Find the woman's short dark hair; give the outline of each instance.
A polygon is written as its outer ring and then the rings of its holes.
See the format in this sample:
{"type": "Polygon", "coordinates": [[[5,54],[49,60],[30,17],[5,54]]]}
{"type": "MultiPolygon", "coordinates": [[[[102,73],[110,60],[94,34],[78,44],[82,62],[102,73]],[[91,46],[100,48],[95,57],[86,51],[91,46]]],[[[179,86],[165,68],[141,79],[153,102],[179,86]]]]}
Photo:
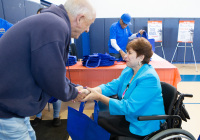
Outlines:
{"type": "Polygon", "coordinates": [[[137,57],[141,55],[144,55],[144,61],[143,59],[142,64],[148,64],[150,60],[150,59],[152,56],[153,55],[152,46],[148,40],[142,37],[141,38],[137,38],[128,43],[127,48],[126,46],[127,51],[131,49],[132,49],[137,53],[137,57]]]}

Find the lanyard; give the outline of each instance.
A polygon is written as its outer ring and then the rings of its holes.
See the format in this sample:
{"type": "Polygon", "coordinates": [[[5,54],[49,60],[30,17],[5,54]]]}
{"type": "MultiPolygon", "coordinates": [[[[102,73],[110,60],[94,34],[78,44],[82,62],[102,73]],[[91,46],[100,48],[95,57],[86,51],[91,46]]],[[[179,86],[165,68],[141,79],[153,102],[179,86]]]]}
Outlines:
{"type": "Polygon", "coordinates": [[[125,94],[125,93],[128,89],[131,82],[131,80],[127,85],[122,95],[122,100],[124,98],[125,94]]]}
{"type": "Polygon", "coordinates": [[[122,100],[124,98],[125,94],[128,89],[130,84],[134,77],[134,74],[133,76],[127,85],[122,95],[122,100]]]}

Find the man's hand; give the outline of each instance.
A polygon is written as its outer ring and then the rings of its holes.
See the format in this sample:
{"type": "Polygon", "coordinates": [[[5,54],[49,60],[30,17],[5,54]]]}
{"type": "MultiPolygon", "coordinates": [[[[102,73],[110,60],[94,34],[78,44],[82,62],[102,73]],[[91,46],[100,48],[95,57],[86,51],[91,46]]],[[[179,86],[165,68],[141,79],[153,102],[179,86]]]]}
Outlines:
{"type": "Polygon", "coordinates": [[[89,95],[90,91],[88,90],[83,88],[83,86],[77,86],[76,88],[78,89],[78,93],[77,97],[73,100],[71,101],[75,102],[78,101],[79,102],[87,96],[88,93],[89,95]]]}
{"type": "Polygon", "coordinates": [[[83,86],[78,86],[76,87],[78,91],[82,90],[83,88],[83,86]]]}
{"type": "Polygon", "coordinates": [[[73,101],[74,102],[79,102],[84,99],[87,95],[87,94],[79,92],[77,96],[73,101]]]}
{"type": "Polygon", "coordinates": [[[119,52],[123,59],[124,61],[126,53],[122,50],[119,50],[119,52]]]}
{"type": "Polygon", "coordinates": [[[141,29],[139,32],[141,35],[146,31],[141,29]]]}
{"type": "Polygon", "coordinates": [[[90,92],[88,89],[83,89],[81,90],[80,91],[80,92],[86,94],[86,95],[91,93],[90,92]]]}

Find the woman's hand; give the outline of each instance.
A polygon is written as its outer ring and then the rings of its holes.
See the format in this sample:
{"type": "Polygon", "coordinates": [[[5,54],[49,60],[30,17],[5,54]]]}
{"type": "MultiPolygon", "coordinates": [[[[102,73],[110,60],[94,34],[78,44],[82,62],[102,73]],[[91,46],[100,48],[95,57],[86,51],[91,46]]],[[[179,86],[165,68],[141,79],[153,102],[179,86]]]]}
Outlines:
{"type": "Polygon", "coordinates": [[[88,101],[99,100],[99,98],[101,94],[102,93],[100,93],[93,88],[87,88],[86,91],[87,89],[90,93],[82,100],[81,101],[83,102],[88,101]]]}

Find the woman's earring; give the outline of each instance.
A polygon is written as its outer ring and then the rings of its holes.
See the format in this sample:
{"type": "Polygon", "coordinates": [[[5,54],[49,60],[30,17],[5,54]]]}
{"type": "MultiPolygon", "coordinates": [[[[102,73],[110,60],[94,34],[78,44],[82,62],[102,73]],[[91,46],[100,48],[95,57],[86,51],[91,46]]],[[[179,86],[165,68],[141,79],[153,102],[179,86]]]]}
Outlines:
{"type": "Polygon", "coordinates": [[[141,66],[141,62],[139,60],[138,65],[141,66]]]}

